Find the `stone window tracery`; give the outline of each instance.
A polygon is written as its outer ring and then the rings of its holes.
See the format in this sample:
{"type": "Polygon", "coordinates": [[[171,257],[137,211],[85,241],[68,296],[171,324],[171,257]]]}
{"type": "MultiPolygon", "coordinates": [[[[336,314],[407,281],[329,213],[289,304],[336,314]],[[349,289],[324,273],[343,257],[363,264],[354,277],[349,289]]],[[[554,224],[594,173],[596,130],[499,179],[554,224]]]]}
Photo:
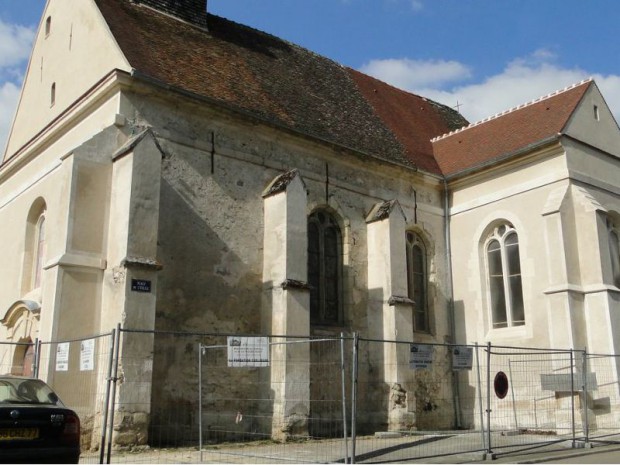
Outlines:
{"type": "Polygon", "coordinates": [[[485,247],[487,264],[492,328],[502,328],[525,325],[525,320],[520,262],[518,234],[512,225],[505,223],[494,228],[487,240],[485,247]]]}

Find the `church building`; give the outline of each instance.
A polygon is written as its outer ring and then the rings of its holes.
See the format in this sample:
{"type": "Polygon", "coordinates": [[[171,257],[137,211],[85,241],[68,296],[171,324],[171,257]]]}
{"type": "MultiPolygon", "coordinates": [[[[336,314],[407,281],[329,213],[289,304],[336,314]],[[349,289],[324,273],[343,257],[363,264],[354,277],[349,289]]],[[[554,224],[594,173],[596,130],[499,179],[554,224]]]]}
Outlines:
{"type": "MultiPolygon", "coordinates": [[[[144,362],[136,374],[144,386],[140,392],[118,391],[119,398],[139,396],[151,405],[130,415],[156,415],[156,406],[184,396],[188,366],[181,362],[186,347],[167,346],[156,332],[325,337],[359,334],[370,339],[436,344],[500,344],[521,347],[581,349],[620,356],[620,129],[595,82],[590,79],[472,124],[450,107],[404,91],[276,37],[208,13],[206,0],[48,0],[37,32],[21,95],[0,168],[0,342],[69,341],[107,332],[116,327],[155,332],[147,345],[124,341],[119,353],[144,362]]],[[[391,405],[386,422],[394,430],[429,421],[410,392],[404,405],[391,405]]],[[[0,347],[0,366],[27,373],[32,354],[21,345],[0,347]]],[[[291,419],[309,415],[306,403],[289,403],[274,421],[274,438],[292,430],[291,419]]],[[[272,396],[286,398],[289,385],[312,384],[317,372],[283,371],[272,396]]],[[[408,390],[409,374],[387,369],[377,374],[387,386],[408,390]]],[[[313,353],[284,348],[280,357],[311,359],[313,353]]],[[[41,378],[54,378],[52,365],[38,367],[41,378]]],[[[402,354],[385,350],[380,357],[396,361],[402,354]]],[[[436,407],[452,413],[454,404],[436,407]]]]}

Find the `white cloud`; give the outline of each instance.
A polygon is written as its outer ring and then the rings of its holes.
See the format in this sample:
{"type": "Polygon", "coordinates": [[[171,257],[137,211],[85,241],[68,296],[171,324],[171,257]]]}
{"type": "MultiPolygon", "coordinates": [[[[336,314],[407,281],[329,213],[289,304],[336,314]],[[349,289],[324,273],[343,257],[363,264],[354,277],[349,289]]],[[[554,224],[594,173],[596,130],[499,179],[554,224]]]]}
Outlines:
{"type": "Polygon", "coordinates": [[[30,53],[35,33],[35,29],[4,22],[0,19],[0,159],[3,154],[11,122],[14,115],[19,95],[24,69],[30,53]]]}
{"type": "Polygon", "coordinates": [[[14,66],[18,66],[28,59],[30,52],[35,32],[34,29],[18,25],[10,24],[3,22],[0,18],[0,68],[4,68],[14,66]]]}
{"type": "Polygon", "coordinates": [[[361,71],[391,84],[397,87],[409,90],[432,85],[441,85],[445,83],[464,80],[470,77],[471,73],[468,67],[456,61],[434,60],[429,61],[408,59],[385,59],[381,60],[373,60],[362,66],[361,71]]]}
{"type": "Polygon", "coordinates": [[[12,121],[19,96],[20,88],[11,82],[0,83],[0,160],[4,151],[9,129],[12,121]]]}
{"type": "Polygon", "coordinates": [[[410,0],[411,9],[416,12],[417,12],[421,11],[424,7],[422,0],[410,0]]]}
{"type": "Polygon", "coordinates": [[[514,59],[499,73],[486,78],[479,82],[463,83],[472,76],[468,67],[461,63],[455,62],[403,60],[376,60],[363,67],[362,71],[372,75],[388,83],[453,107],[459,104],[461,113],[472,123],[576,83],[589,77],[594,78],[616,118],[620,122],[620,76],[612,75],[591,74],[579,68],[569,69],[557,65],[555,55],[548,50],[540,49],[527,56],[514,59]]]}

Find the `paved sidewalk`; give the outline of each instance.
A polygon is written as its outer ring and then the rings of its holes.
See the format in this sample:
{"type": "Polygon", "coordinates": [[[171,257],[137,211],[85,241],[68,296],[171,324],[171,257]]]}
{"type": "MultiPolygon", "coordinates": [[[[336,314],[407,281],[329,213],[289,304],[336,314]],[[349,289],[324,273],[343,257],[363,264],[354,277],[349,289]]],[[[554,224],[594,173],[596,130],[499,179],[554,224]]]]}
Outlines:
{"type": "MultiPolygon", "coordinates": [[[[560,439],[552,443],[541,441],[537,445],[534,437],[512,436],[502,436],[504,442],[489,456],[472,441],[476,438],[453,435],[426,435],[390,438],[377,441],[376,437],[369,436],[357,439],[355,463],[413,463],[436,464],[469,464],[482,463],[491,464],[563,463],[563,459],[581,458],[578,463],[620,463],[620,444],[607,445],[595,442],[584,448],[581,442],[574,443],[569,439],[560,439]],[[458,452],[464,450],[464,440],[469,441],[472,452],[458,452]],[[596,459],[597,455],[604,456],[606,461],[596,459]],[[609,462],[615,458],[617,452],[618,461],[609,462]]],[[[201,453],[196,447],[169,449],[146,449],[130,452],[113,452],[111,463],[229,463],[233,464],[252,463],[288,464],[293,463],[344,463],[345,452],[341,441],[331,440],[279,444],[268,443],[226,444],[205,447],[201,453]]],[[[98,454],[83,454],[80,463],[98,463],[98,454]]],[[[349,443],[349,457],[352,448],[349,443]]]]}

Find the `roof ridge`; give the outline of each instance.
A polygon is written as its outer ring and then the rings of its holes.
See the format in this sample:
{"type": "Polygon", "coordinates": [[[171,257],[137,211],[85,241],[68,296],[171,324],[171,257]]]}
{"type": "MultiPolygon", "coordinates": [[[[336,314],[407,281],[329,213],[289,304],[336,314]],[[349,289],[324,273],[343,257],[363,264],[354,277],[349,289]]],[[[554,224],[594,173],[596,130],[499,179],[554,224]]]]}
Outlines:
{"type": "Polygon", "coordinates": [[[505,115],[535,104],[573,89],[590,82],[594,81],[593,77],[589,77],[579,82],[570,85],[530,101],[516,106],[470,124],[458,129],[431,139],[431,142],[436,142],[443,139],[493,120],[497,119],[505,115]]]}

